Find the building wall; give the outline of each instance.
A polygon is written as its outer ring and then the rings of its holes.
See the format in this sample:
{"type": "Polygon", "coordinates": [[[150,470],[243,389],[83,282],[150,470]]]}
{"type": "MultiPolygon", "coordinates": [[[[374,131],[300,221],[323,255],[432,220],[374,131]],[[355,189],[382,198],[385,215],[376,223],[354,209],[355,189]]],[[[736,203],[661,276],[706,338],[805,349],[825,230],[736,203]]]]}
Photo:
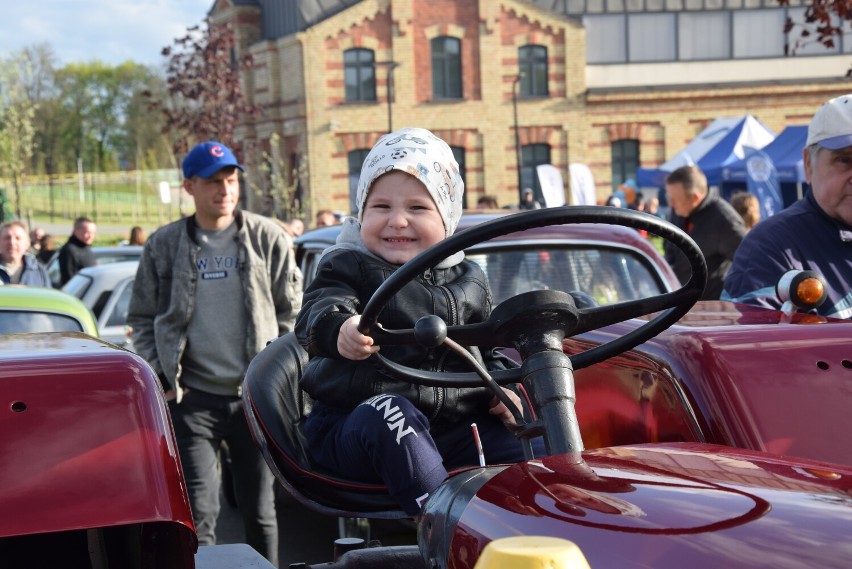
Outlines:
{"type": "MultiPolygon", "coordinates": [[[[518,73],[518,47],[532,43],[548,47],[549,97],[517,98],[519,143],[549,143],[553,162],[566,176],[569,163],[586,163],[594,175],[599,201],[611,192],[611,142],[624,139],[639,140],[641,167],[655,167],[674,155],[715,118],[751,113],[778,133],[789,124],[806,124],[820,103],[849,89],[841,71],[834,75],[835,57],[786,59],[786,67],[764,60],[751,62],[754,72],[748,75],[747,62],[737,61],[735,74],[723,74],[719,62],[598,66],[586,66],[585,32],[580,23],[519,0],[364,0],[301,33],[270,41],[247,40],[244,44],[257,63],[245,82],[251,100],[267,109],[264,116],[242,126],[241,134],[256,152],[245,160],[252,166],[274,132],[279,134],[282,156],[304,155],[301,182],[310,212],[322,209],[349,210],[348,152],[369,148],[389,127],[422,126],[465,150],[468,205],[484,194],[496,195],[501,205],[516,204],[519,194],[513,107],[513,86],[518,73]],[[373,49],[377,62],[394,62],[395,99],[389,105],[387,95],[388,66],[376,65],[376,102],[346,103],[342,53],[353,46],[373,49]],[[462,40],[463,98],[459,100],[432,100],[430,39],[446,35],[462,40]],[[703,68],[706,74],[704,83],[695,82],[703,68]],[[818,67],[825,76],[813,75],[818,67]]],[[[240,32],[244,38],[259,38],[258,18],[247,12],[256,8],[217,8],[217,19],[240,17],[240,32]]]]}

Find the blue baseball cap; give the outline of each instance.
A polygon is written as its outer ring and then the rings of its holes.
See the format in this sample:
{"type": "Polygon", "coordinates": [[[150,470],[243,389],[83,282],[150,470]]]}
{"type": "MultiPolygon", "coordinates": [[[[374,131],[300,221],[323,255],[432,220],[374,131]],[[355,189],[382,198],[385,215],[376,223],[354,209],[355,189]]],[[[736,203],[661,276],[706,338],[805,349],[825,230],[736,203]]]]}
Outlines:
{"type": "Polygon", "coordinates": [[[187,180],[194,177],[209,178],[220,170],[229,167],[235,167],[244,172],[244,167],[240,164],[230,149],[222,143],[211,141],[198,144],[187,154],[182,163],[183,175],[187,180]]]}

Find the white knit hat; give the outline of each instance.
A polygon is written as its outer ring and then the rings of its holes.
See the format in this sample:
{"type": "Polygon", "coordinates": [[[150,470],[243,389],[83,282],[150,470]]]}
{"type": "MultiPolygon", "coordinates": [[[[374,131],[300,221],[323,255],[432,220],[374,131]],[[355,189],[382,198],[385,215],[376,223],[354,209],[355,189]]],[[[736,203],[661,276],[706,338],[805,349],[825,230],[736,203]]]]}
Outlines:
{"type": "Polygon", "coordinates": [[[462,198],[464,186],[457,163],[448,144],[425,128],[405,127],[381,137],[364,160],[357,189],[356,202],[359,223],[363,218],[363,210],[370,187],[377,178],[393,170],[399,170],[414,176],[424,184],[437,206],[445,227],[445,237],[452,235],[458,224],[462,211],[462,198]]]}

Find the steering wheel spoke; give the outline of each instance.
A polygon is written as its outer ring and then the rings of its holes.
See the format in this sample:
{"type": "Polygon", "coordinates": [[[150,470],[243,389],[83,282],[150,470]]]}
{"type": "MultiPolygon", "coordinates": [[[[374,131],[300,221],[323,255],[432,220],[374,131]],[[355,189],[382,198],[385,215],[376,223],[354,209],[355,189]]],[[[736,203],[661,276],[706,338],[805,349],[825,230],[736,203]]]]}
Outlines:
{"type": "Polygon", "coordinates": [[[671,307],[676,293],[667,293],[653,297],[622,302],[616,304],[579,309],[579,320],[576,327],[572,332],[572,336],[635,318],[659,312],[671,307]]]}
{"type": "MultiPolygon", "coordinates": [[[[438,387],[483,387],[483,379],[475,372],[436,372],[416,369],[396,363],[384,357],[379,352],[370,357],[375,359],[379,368],[390,376],[419,385],[438,387]]],[[[504,370],[494,370],[489,372],[493,380],[499,385],[503,386],[521,382],[521,368],[512,368],[504,370]]]]}

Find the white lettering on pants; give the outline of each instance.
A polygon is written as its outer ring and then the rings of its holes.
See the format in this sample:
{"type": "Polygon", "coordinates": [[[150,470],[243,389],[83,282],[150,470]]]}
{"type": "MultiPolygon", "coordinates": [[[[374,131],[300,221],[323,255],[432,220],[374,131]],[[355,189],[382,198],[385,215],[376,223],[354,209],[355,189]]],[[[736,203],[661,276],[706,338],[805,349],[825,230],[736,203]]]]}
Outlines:
{"type": "Polygon", "coordinates": [[[372,407],[378,411],[383,411],[383,417],[389,430],[396,433],[396,442],[399,446],[401,440],[405,437],[411,434],[417,435],[413,427],[409,426],[405,427],[405,418],[398,406],[391,407],[392,400],[392,396],[383,394],[369,399],[363,403],[372,407]]]}

